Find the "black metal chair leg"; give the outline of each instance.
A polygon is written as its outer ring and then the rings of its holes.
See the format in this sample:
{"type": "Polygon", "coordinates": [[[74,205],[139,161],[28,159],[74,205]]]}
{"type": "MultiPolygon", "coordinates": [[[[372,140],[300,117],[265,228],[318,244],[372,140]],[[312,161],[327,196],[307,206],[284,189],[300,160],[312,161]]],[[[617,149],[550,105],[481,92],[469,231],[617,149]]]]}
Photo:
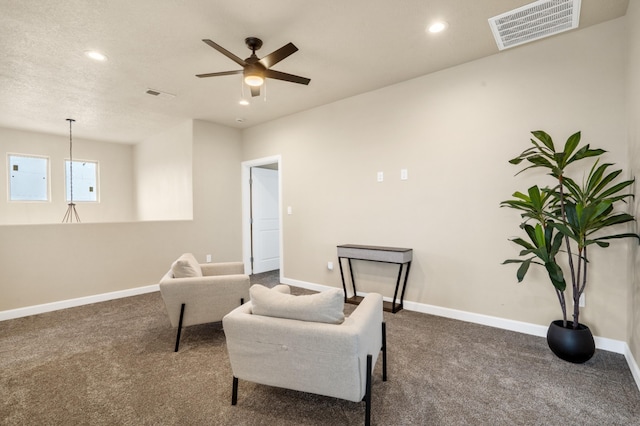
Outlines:
{"type": "Polygon", "coordinates": [[[174,352],[178,352],[181,334],[183,320],[185,308],[184,302],[181,306],[181,310],[180,314],[178,327],[176,340],[174,352]]]}
{"type": "Polygon", "coordinates": [[[236,405],[237,404],[237,400],[238,382],[238,378],[234,376],[233,378],[232,391],[232,405],[236,405]]]}
{"type": "Polygon", "coordinates": [[[383,366],[382,364],[383,370],[383,381],[387,381],[387,352],[386,331],[386,323],[382,321],[382,358],[383,366]]]}
{"type": "Polygon", "coordinates": [[[367,355],[366,386],[365,400],[366,404],[365,419],[365,426],[370,426],[371,408],[371,398],[372,364],[372,355],[367,355]]]}

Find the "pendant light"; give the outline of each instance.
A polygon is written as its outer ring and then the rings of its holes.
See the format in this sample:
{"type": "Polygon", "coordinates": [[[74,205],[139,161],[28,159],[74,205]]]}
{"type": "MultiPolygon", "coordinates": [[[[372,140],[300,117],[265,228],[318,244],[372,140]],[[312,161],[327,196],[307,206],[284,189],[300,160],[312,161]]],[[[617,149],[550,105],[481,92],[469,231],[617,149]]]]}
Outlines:
{"type": "Polygon", "coordinates": [[[66,119],[69,123],[69,145],[70,169],[69,173],[70,185],[70,199],[67,210],[63,219],[61,223],[72,223],[74,219],[79,223],[80,219],[73,201],[73,175],[72,134],[72,124],[75,120],[70,118],[66,119]]]}

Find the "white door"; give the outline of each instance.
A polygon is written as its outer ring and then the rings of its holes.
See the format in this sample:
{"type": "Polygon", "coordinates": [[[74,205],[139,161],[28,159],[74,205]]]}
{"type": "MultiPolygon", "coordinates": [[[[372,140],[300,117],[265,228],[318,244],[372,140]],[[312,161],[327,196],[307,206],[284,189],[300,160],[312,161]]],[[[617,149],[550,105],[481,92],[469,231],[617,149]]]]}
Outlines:
{"type": "Polygon", "coordinates": [[[279,215],[278,170],[256,167],[251,167],[251,199],[252,241],[253,272],[254,274],[278,269],[280,264],[279,215]]]}

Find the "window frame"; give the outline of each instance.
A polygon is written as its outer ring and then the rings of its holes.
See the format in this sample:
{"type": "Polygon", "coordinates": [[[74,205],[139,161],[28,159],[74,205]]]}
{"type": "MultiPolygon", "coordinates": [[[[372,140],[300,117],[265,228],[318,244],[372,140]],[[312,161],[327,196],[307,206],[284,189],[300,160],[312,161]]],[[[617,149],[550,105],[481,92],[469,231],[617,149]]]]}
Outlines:
{"type": "Polygon", "coordinates": [[[94,186],[95,200],[79,200],[74,197],[73,203],[100,203],[100,163],[98,160],[76,159],[71,160],[66,157],[63,163],[64,173],[64,196],[66,204],[71,202],[68,196],[68,184],[69,182],[67,174],[67,163],[71,161],[74,163],[91,163],[95,164],[95,184],[94,186]]]}
{"type": "Polygon", "coordinates": [[[51,203],[51,160],[49,155],[28,154],[12,152],[7,152],[6,156],[7,178],[7,203],[51,203]],[[44,200],[29,199],[25,200],[19,199],[13,199],[12,196],[11,173],[12,173],[11,160],[12,157],[34,158],[46,160],[46,199],[44,200]]]}

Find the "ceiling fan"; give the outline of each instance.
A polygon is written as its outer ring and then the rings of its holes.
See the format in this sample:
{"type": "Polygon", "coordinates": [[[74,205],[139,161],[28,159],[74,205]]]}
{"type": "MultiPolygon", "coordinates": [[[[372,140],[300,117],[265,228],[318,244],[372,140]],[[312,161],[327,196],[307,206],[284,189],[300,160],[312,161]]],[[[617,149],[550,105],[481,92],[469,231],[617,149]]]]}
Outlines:
{"type": "Polygon", "coordinates": [[[301,84],[309,85],[310,79],[274,70],[269,68],[296,52],[298,49],[293,43],[289,43],[266,56],[260,59],[254,52],[260,49],[263,43],[259,38],[253,37],[249,37],[245,39],[246,46],[252,51],[252,55],[244,60],[240,58],[214,42],[208,39],[201,40],[244,68],[241,70],[209,73],[195,75],[200,78],[239,74],[243,74],[245,83],[250,86],[251,94],[254,97],[260,95],[260,87],[264,82],[264,78],[269,78],[301,84]]]}

